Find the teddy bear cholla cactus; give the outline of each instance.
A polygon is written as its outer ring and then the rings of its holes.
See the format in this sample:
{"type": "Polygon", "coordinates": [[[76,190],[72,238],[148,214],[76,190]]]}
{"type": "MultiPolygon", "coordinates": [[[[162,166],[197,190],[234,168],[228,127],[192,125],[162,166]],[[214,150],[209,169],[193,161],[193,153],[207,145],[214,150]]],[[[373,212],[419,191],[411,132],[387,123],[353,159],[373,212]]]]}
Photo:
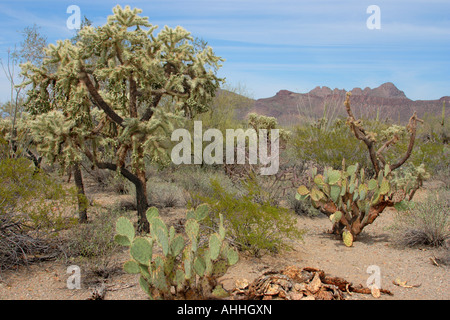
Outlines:
{"type": "Polygon", "coordinates": [[[78,32],[77,41],[64,40],[48,46],[42,66],[35,66],[29,62],[20,66],[25,80],[22,86],[31,86],[26,104],[27,110],[33,117],[28,124],[34,140],[41,154],[53,161],[59,161],[63,168],[88,160],[94,167],[116,171],[135,185],[139,231],[149,232],[149,225],[145,213],[148,208],[146,163],[150,160],[154,162],[169,162],[170,158],[167,151],[170,147],[170,134],[183,117],[191,117],[208,109],[222,80],[215,75],[221,64],[222,59],[216,56],[210,47],[198,48],[189,32],[181,27],[172,28],[164,27],[157,35],[153,34],[158,27],[151,24],[146,17],[140,17],[141,9],[116,6],[105,25],[97,27],[86,26],[78,32]]]}
{"type": "Polygon", "coordinates": [[[298,188],[296,198],[301,199],[311,198],[312,205],[328,216],[333,224],[332,233],[342,235],[345,245],[351,246],[357,235],[361,233],[364,227],[374,222],[377,217],[382,213],[385,208],[395,206],[399,208],[404,206],[406,201],[411,200],[416,190],[421,186],[425,173],[422,166],[417,169],[416,179],[412,179],[404,183],[398,179],[393,179],[393,170],[397,169],[403,165],[410,156],[414,145],[417,122],[424,122],[418,119],[416,113],[411,117],[406,128],[410,136],[409,143],[406,153],[393,164],[388,164],[385,160],[383,153],[400,139],[398,131],[393,131],[391,136],[379,149],[375,149],[376,142],[375,133],[366,131],[360,120],[356,120],[351,110],[350,103],[351,93],[347,93],[345,104],[348,116],[347,123],[357,139],[363,141],[367,146],[375,174],[371,177],[367,177],[364,168],[359,168],[357,163],[346,167],[344,158],[341,171],[326,167],[323,174],[317,174],[317,168],[312,169],[311,179],[313,183],[310,188],[303,185],[298,188]]]}

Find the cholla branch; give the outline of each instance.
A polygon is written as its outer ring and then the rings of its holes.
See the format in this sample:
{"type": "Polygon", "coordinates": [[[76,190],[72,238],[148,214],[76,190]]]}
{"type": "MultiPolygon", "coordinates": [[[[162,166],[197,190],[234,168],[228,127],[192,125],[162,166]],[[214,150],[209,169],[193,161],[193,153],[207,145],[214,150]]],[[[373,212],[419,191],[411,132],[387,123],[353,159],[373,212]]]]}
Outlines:
{"type": "MultiPolygon", "coordinates": [[[[362,121],[355,118],[351,109],[350,100],[351,92],[347,92],[345,103],[344,102],[348,116],[347,123],[357,139],[363,141],[367,146],[372,164],[377,175],[379,172],[386,164],[383,154],[388,148],[398,142],[400,138],[396,134],[376,151],[375,146],[376,141],[374,133],[366,131],[362,125],[362,121]]],[[[410,138],[408,148],[405,154],[395,163],[389,166],[391,171],[392,171],[402,166],[408,159],[411,155],[415,141],[417,125],[417,122],[423,123],[423,120],[419,119],[416,112],[412,115],[406,128],[410,134],[410,138]]]]}

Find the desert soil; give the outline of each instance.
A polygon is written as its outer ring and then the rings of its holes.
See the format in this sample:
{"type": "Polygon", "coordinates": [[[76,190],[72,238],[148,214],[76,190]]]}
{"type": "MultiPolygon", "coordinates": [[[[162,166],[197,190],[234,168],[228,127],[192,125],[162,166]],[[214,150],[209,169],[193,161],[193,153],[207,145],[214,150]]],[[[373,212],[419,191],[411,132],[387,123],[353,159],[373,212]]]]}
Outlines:
{"type": "MultiPolygon", "coordinates": [[[[324,270],[326,274],[346,279],[356,285],[361,284],[365,286],[370,274],[366,272],[369,266],[378,266],[381,274],[381,287],[392,292],[392,296],[381,294],[380,300],[394,299],[399,300],[416,299],[450,300],[450,267],[443,265],[434,265],[430,258],[441,256],[445,248],[436,249],[430,248],[399,248],[393,244],[392,235],[388,228],[392,225],[395,213],[394,208],[385,211],[374,223],[366,228],[351,248],[345,247],[342,242],[326,232],[332,225],[325,216],[316,218],[297,217],[297,226],[306,231],[303,241],[292,243],[293,250],[280,253],[276,255],[267,255],[257,258],[240,254],[240,260],[236,265],[231,267],[221,281],[226,289],[233,289],[236,280],[244,278],[251,281],[269,270],[280,270],[289,265],[295,265],[299,267],[312,267],[324,270]],[[392,284],[395,279],[407,281],[407,285],[414,285],[413,289],[402,287],[392,284]]],[[[66,284],[69,276],[66,272],[70,263],[58,261],[48,261],[4,272],[0,279],[0,300],[82,300],[90,298],[93,289],[100,284],[92,282],[91,275],[84,278],[85,270],[81,269],[82,288],[77,290],[69,290],[66,284]]],[[[128,275],[121,271],[121,265],[130,257],[125,250],[113,256],[113,269],[108,278],[102,280],[106,288],[105,300],[141,300],[147,298],[137,283],[138,275],[128,275]]],[[[162,209],[161,214],[168,224],[174,223],[179,219],[184,217],[185,209],[162,209]]],[[[97,201],[106,205],[111,202],[111,195],[96,195],[97,201]]],[[[376,299],[370,295],[354,294],[347,299],[376,299]]],[[[426,190],[421,190],[417,197],[423,196],[426,190]]]]}

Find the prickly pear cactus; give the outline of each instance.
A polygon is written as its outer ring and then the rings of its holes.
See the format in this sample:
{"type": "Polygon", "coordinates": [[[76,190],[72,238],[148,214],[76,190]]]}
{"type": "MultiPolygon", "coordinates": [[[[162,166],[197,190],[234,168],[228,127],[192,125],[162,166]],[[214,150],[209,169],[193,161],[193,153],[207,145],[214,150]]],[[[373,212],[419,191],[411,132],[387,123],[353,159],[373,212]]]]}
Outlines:
{"type": "Polygon", "coordinates": [[[186,215],[187,220],[185,226],[187,242],[181,234],[177,234],[172,226],[169,230],[161,218],[157,209],[153,207],[147,210],[147,218],[150,224],[150,233],[145,236],[136,236],[133,224],[128,219],[121,217],[117,220],[115,240],[118,244],[129,247],[131,260],[125,262],[123,267],[126,272],[132,274],[140,274],[139,282],[142,289],[152,298],[172,299],[176,298],[204,298],[205,290],[202,286],[207,283],[212,297],[214,297],[214,292],[221,292],[222,297],[224,290],[217,283],[217,278],[225,274],[229,266],[236,264],[238,260],[238,253],[225,242],[226,231],[223,225],[223,217],[220,216],[219,229],[217,233],[210,234],[206,245],[201,245],[201,221],[208,216],[209,210],[208,205],[200,205],[197,209],[188,211],[186,215]],[[163,255],[154,255],[154,245],[158,245],[163,255]]]}
{"type": "Polygon", "coordinates": [[[342,238],[344,243],[347,247],[351,247],[353,244],[353,236],[350,231],[345,230],[342,234],[342,238]]]}
{"type": "Polygon", "coordinates": [[[323,174],[318,174],[315,168],[311,171],[310,186],[301,185],[297,190],[296,199],[301,200],[310,199],[313,206],[320,210],[328,216],[333,225],[332,232],[341,235],[345,244],[351,246],[356,237],[366,225],[371,224],[386,206],[405,207],[405,198],[415,186],[412,179],[406,179],[406,182],[398,178],[394,178],[389,166],[385,166],[384,170],[380,170],[378,176],[368,177],[364,169],[355,164],[346,167],[344,160],[342,170],[337,170],[330,168],[325,168],[323,174]]]}

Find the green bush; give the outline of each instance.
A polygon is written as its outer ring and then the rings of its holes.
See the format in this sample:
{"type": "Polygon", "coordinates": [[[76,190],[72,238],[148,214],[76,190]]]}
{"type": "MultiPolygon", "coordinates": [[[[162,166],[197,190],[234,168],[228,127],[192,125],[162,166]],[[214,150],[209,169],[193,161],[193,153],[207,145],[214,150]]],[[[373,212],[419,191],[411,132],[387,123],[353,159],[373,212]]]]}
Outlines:
{"type": "Polygon", "coordinates": [[[407,211],[398,213],[395,220],[393,227],[396,242],[402,245],[409,246],[421,245],[440,246],[444,244],[446,240],[450,238],[450,192],[447,190],[441,190],[437,192],[429,194],[425,201],[421,202],[416,202],[414,207],[407,211]]]}
{"type": "Polygon", "coordinates": [[[76,190],[67,190],[53,179],[40,171],[36,171],[32,162],[23,158],[7,158],[0,159],[0,270],[8,269],[15,266],[29,263],[34,260],[33,256],[37,255],[48,258],[54,258],[59,254],[57,246],[54,242],[54,232],[70,227],[78,220],[72,216],[76,208],[76,190]]]}
{"type": "Polygon", "coordinates": [[[358,163],[365,168],[371,168],[370,160],[367,155],[366,146],[362,143],[354,138],[353,134],[345,124],[345,120],[338,119],[327,127],[321,126],[319,122],[298,126],[294,131],[288,148],[294,148],[296,157],[305,161],[311,161],[323,167],[328,166],[338,169],[341,167],[342,159],[345,158],[348,163],[358,163]]]}
{"type": "Polygon", "coordinates": [[[37,172],[32,162],[26,159],[22,158],[15,159],[11,158],[7,158],[0,161],[0,197],[0,217],[4,215],[11,215],[15,221],[20,221],[30,227],[49,230],[60,230],[69,227],[77,221],[73,214],[77,204],[75,188],[66,188],[51,177],[40,171],[37,172]]]}
{"type": "Polygon", "coordinates": [[[208,167],[204,168],[197,166],[180,166],[173,174],[173,181],[185,190],[185,201],[190,208],[194,208],[202,203],[201,197],[209,197],[213,195],[214,191],[211,185],[211,180],[220,180],[224,189],[230,192],[237,191],[237,190],[230,179],[223,171],[208,167]]]}
{"type": "Polygon", "coordinates": [[[267,201],[254,201],[259,198],[258,192],[258,188],[251,180],[244,185],[246,192],[242,195],[228,191],[216,180],[212,180],[211,185],[213,193],[208,197],[200,197],[201,201],[209,205],[213,214],[211,218],[213,222],[218,220],[218,215],[222,214],[224,218],[224,222],[228,230],[229,235],[240,250],[248,252],[256,256],[260,256],[264,252],[270,252],[275,253],[282,249],[289,249],[292,247],[288,244],[288,240],[297,240],[302,238],[303,232],[296,228],[296,221],[291,212],[287,209],[273,206],[267,201]]]}
{"type": "Polygon", "coordinates": [[[118,209],[107,210],[99,208],[94,208],[95,213],[92,213],[92,218],[89,223],[83,224],[71,229],[65,247],[66,256],[84,259],[101,259],[106,258],[116,251],[118,247],[118,245],[114,243],[115,227],[115,222],[119,216],[123,216],[124,212],[118,209]]]}
{"type": "Polygon", "coordinates": [[[169,207],[174,207],[184,204],[184,196],[181,188],[176,185],[172,183],[155,181],[155,179],[149,179],[147,186],[148,198],[150,203],[158,207],[164,208],[169,207]]]}

